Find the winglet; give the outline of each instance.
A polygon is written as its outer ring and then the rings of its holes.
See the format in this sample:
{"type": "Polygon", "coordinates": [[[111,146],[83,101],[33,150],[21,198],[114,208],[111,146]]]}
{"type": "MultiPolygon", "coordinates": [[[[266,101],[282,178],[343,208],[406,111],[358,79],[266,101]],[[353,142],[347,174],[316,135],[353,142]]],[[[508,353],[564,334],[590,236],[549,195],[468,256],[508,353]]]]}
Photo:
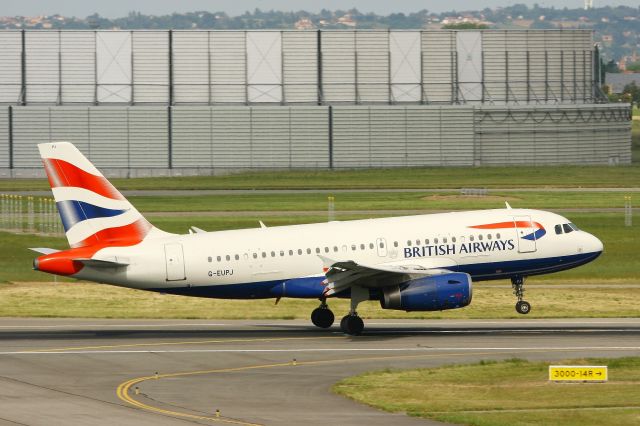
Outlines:
{"type": "Polygon", "coordinates": [[[506,200],[505,203],[507,209],[512,209],[512,208],[508,202],[506,200]]]}

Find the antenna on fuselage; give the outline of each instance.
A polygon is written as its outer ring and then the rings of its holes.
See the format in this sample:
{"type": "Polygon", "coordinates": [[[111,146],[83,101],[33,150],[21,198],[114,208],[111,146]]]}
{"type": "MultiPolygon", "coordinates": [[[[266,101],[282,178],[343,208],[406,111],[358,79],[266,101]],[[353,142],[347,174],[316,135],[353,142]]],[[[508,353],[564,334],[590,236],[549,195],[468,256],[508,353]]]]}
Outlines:
{"type": "Polygon", "coordinates": [[[512,209],[512,208],[506,200],[505,202],[506,208],[508,209],[512,209]]]}
{"type": "Polygon", "coordinates": [[[262,229],[266,229],[268,227],[260,220],[259,222],[260,226],[262,229]]]}

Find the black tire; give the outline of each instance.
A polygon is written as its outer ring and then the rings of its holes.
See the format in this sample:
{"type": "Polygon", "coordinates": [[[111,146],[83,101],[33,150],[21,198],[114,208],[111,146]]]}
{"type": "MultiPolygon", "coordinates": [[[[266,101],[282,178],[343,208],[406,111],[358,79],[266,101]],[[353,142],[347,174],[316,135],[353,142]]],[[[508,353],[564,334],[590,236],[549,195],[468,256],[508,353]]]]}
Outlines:
{"type": "Polygon", "coordinates": [[[364,328],[364,324],[362,319],[358,316],[346,316],[344,331],[347,334],[356,336],[361,334],[364,328]]]}
{"type": "Polygon", "coordinates": [[[522,301],[518,301],[515,305],[515,308],[518,313],[522,313],[520,311],[520,307],[522,303],[522,301]]]}
{"type": "Polygon", "coordinates": [[[341,331],[347,334],[346,323],[349,317],[349,315],[347,315],[343,317],[340,322],[340,327],[341,331]]]}
{"type": "Polygon", "coordinates": [[[316,308],[311,315],[311,320],[314,325],[320,328],[324,328],[325,329],[331,327],[334,322],[335,318],[333,313],[330,309],[326,308],[316,308]]]}
{"type": "Polygon", "coordinates": [[[517,311],[521,314],[525,315],[529,313],[531,309],[531,305],[527,302],[525,301],[521,301],[520,303],[519,301],[519,306],[516,307],[517,311]]]}

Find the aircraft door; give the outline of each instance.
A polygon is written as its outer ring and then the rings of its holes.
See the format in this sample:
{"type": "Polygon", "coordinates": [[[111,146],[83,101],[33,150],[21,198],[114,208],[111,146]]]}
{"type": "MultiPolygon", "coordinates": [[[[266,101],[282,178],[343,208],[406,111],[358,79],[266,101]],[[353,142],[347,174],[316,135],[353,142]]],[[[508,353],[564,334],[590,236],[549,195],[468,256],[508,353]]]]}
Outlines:
{"type": "Polygon", "coordinates": [[[166,281],[177,281],[186,279],[184,257],[182,245],[176,243],[174,244],[165,244],[166,274],[166,281]]]}
{"type": "Polygon", "coordinates": [[[535,232],[536,230],[531,220],[530,216],[514,216],[514,222],[517,235],[518,247],[518,253],[528,253],[536,251],[536,236],[535,232]]]}
{"type": "Polygon", "coordinates": [[[377,238],[376,242],[377,252],[379,257],[386,257],[387,255],[387,249],[386,240],[383,238],[377,238]]]}

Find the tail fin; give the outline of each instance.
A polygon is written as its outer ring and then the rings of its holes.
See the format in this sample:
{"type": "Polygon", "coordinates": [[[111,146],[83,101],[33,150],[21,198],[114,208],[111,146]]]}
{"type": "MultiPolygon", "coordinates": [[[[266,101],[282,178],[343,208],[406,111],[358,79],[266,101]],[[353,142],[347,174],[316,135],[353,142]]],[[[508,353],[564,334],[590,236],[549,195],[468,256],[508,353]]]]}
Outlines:
{"type": "Polygon", "coordinates": [[[93,165],[73,144],[67,142],[42,143],[38,146],[69,244],[73,248],[97,245],[133,245],[142,241],[154,228],[93,165]]]}

